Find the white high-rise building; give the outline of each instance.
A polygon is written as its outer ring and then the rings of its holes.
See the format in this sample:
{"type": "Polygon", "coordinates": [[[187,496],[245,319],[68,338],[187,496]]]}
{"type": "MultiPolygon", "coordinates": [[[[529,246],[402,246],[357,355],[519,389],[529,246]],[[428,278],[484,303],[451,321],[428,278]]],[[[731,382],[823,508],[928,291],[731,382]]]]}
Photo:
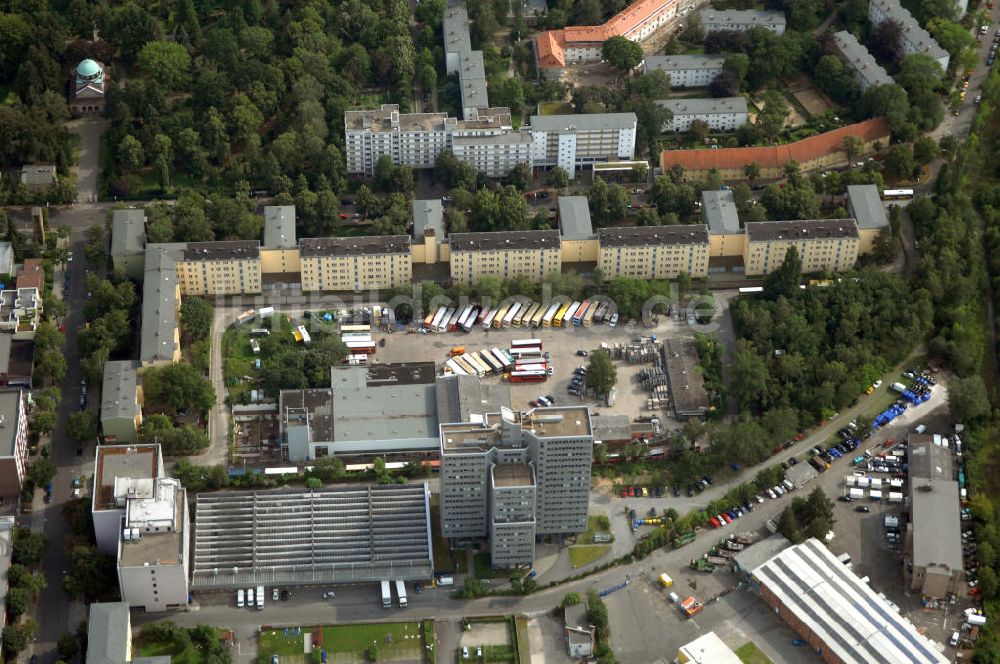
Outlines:
{"type": "Polygon", "coordinates": [[[595,114],[531,116],[531,130],[533,145],[533,161],[535,166],[559,166],[566,170],[571,179],[575,178],[576,167],[596,163],[620,160],[630,160],[634,157],[636,138],[637,116],[633,113],[605,113],[595,114]]]}

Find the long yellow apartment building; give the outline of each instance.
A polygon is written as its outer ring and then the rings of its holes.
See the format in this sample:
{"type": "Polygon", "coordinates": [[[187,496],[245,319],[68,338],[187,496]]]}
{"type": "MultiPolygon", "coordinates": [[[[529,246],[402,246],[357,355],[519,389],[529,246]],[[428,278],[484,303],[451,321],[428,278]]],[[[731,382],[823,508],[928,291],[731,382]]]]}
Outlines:
{"type": "Polygon", "coordinates": [[[606,278],[627,277],[639,279],[673,279],[683,272],[693,277],[707,277],[709,262],[709,241],[707,228],[704,224],[686,225],[641,227],[613,227],[600,229],[598,233],[599,256],[598,265],[606,278]]]}
{"type": "Polygon", "coordinates": [[[453,283],[471,285],[488,276],[505,279],[523,276],[539,281],[552,272],[558,272],[562,267],[562,253],[559,232],[554,230],[522,231],[473,233],[455,233],[450,236],[450,274],[453,283]]]}
{"type": "Polygon", "coordinates": [[[299,244],[302,291],[352,291],[374,289],[387,289],[412,283],[412,267],[411,244],[409,236],[373,236],[369,237],[329,238],[304,238],[299,244]]]}
{"type": "Polygon", "coordinates": [[[182,252],[180,260],[176,263],[176,267],[181,293],[185,295],[229,295],[261,292],[262,274],[260,243],[254,240],[189,243],[182,252]]]}

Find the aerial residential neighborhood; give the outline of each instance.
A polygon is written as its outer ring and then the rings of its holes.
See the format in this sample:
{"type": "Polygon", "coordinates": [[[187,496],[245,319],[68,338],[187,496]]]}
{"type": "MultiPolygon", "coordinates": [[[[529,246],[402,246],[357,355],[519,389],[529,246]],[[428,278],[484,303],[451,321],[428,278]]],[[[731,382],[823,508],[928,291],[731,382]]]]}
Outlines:
{"type": "Polygon", "coordinates": [[[1000,238],[1000,72],[1000,15],[991,0],[764,3],[686,0],[485,2],[481,0],[114,3],[40,2],[3,8],[0,265],[0,658],[32,664],[217,663],[798,664],[993,662],[999,649],[1000,519],[997,321],[1000,238]]]}

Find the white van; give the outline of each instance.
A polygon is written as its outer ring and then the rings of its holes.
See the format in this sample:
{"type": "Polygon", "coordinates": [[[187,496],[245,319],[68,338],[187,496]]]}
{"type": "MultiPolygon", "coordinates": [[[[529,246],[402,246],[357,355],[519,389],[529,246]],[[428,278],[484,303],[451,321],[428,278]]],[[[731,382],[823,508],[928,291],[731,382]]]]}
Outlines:
{"type": "Polygon", "coordinates": [[[237,607],[242,609],[245,605],[245,593],[244,589],[238,589],[237,594],[237,607]]]}
{"type": "Polygon", "coordinates": [[[953,647],[957,646],[960,638],[960,634],[959,631],[954,631],[951,636],[949,641],[949,645],[953,647]]]}
{"type": "Polygon", "coordinates": [[[259,610],[263,610],[265,597],[264,596],[264,586],[261,585],[256,587],[256,608],[259,610]]]}
{"type": "Polygon", "coordinates": [[[253,588],[249,588],[247,591],[247,607],[253,607],[255,603],[255,594],[253,588]]]}
{"type": "Polygon", "coordinates": [[[670,598],[671,603],[676,604],[680,601],[679,596],[674,592],[669,592],[668,594],[669,600],[670,598]]]}

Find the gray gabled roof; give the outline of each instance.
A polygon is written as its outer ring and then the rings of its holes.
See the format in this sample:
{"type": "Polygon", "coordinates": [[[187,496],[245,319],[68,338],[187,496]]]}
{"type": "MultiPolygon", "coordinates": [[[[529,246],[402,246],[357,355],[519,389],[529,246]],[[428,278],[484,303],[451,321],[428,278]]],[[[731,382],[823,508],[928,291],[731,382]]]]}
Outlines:
{"type": "Polygon", "coordinates": [[[183,243],[149,245],[147,249],[143,290],[140,354],[140,360],[144,363],[163,361],[172,361],[175,348],[174,333],[177,327],[177,310],[179,306],[177,295],[178,279],[176,269],[176,263],[182,255],[187,245],[183,243]]]}
{"type": "Polygon", "coordinates": [[[851,68],[871,86],[876,85],[892,84],[894,81],[885,70],[875,59],[866,47],[860,43],[852,33],[845,31],[840,31],[833,34],[834,42],[841,55],[847,62],[851,68]]]}
{"type": "Polygon", "coordinates": [[[559,223],[561,236],[565,240],[584,240],[596,237],[593,229],[588,200],[586,196],[561,196],[558,200],[559,223]]]}
{"type": "Polygon", "coordinates": [[[295,222],[296,210],[294,204],[284,206],[265,206],[264,211],[264,247],[269,249],[284,248],[294,248],[296,244],[296,229],[295,222]]]}
{"type": "Polygon", "coordinates": [[[143,209],[122,209],[113,211],[112,224],[111,257],[141,254],[144,250],[146,242],[145,221],[145,213],[143,209]]]}
{"type": "Polygon", "coordinates": [[[868,185],[848,185],[847,190],[850,212],[857,221],[858,228],[864,230],[875,230],[887,227],[889,223],[877,187],[870,184],[868,185]]]}
{"type": "Polygon", "coordinates": [[[445,236],[443,216],[443,207],[441,201],[437,199],[417,199],[412,202],[413,224],[413,236],[415,240],[420,241],[424,239],[427,230],[432,230],[437,241],[443,240],[445,236]]]}
{"type": "Polygon", "coordinates": [[[869,0],[874,4],[890,19],[900,24],[904,39],[914,46],[916,51],[930,56],[936,60],[950,57],[947,51],[939,45],[937,41],[926,31],[912,15],[909,10],[902,6],[898,0],[869,0]]]}
{"type": "Polygon", "coordinates": [[[128,603],[124,602],[91,603],[88,627],[88,642],[86,664],[122,664],[129,661],[130,620],[128,603]]]}
{"type": "Polygon", "coordinates": [[[733,97],[713,98],[694,98],[657,100],[655,103],[670,110],[674,116],[691,115],[729,114],[738,113],[746,114],[748,110],[745,97],[740,96],[733,97]]]}
{"type": "Polygon", "coordinates": [[[740,226],[737,208],[731,190],[707,190],[702,192],[702,211],[709,230],[709,235],[719,235],[738,234],[743,232],[740,226]]]}
{"type": "Polygon", "coordinates": [[[137,413],[136,391],[138,382],[138,363],[131,361],[105,361],[102,387],[101,418],[134,418],[137,413]]]}

